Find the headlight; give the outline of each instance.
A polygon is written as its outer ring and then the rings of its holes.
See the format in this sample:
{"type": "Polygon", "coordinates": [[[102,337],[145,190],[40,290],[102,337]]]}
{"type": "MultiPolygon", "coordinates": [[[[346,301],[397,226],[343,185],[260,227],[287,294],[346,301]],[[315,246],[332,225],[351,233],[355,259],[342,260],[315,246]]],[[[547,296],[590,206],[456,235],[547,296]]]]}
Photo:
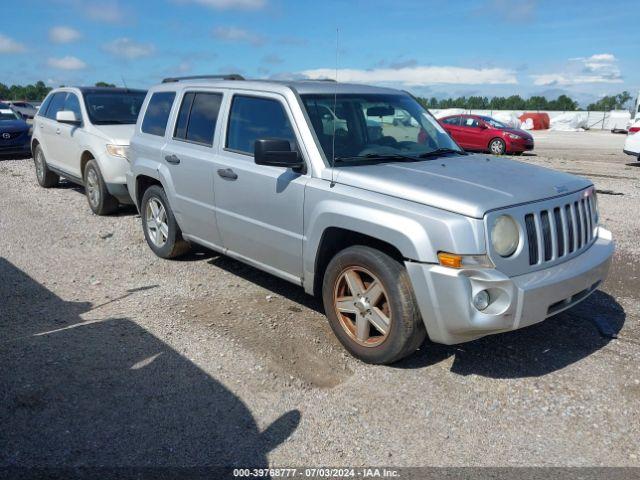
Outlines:
{"type": "Polygon", "coordinates": [[[522,139],[522,137],[518,135],[510,133],[509,132],[508,137],[515,140],[522,139]]]}
{"type": "Polygon", "coordinates": [[[113,156],[116,156],[128,159],[128,152],[129,148],[128,146],[120,145],[107,144],[106,147],[108,153],[113,156]]]}
{"type": "Polygon", "coordinates": [[[491,232],[491,240],[494,250],[503,257],[507,257],[513,254],[518,247],[520,239],[519,230],[518,226],[513,218],[507,215],[502,215],[495,220],[491,232]]]}

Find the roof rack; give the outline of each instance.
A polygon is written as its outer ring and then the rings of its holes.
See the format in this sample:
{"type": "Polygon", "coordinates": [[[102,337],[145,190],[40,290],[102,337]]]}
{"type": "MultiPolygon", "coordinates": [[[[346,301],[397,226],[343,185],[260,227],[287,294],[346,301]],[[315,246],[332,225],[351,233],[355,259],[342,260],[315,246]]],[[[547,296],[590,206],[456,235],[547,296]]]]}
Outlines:
{"type": "Polygon", "coordinates": [[[245,78],[238,74],[221,74],[219,75],[199,75],[195,76],[173,77],[169,77],[162,80],[162,83],[168,83],[177,82],[185,80],[211,79],[226,80],[245,80],[245,78]]]}

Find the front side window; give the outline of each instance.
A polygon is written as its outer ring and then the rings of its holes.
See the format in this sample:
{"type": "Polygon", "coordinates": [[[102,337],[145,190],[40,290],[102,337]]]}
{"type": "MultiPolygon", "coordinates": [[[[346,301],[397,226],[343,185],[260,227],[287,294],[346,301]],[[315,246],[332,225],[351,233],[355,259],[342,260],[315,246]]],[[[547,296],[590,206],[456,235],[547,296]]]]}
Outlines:
{"type": "Polygon", "coordinates": [[[295,135],[283,106],[279,101],[273,99],[236,95],[233,99],[232,105],[230,110],[226,146],[232,150],[253,155],[255,140],[263,138],[274,138],[288,140],[294,148],[296,144],[295,135]]]}
{"type": "Polygon", "coordinates": [[[328,162],[332,164],[334,159],[346,163],[365,161],[415,160],[431,155],[463,152],[434,118],[416,101],[408,94],[306,94],[301,96],[302,101],[321,148],[328,162]]]}
{"type": "Polygon", "coordinates": [[[46,116],[46,113],[51,101],[55,94],[49,94],[45,99],[38,110],[37,115],[40,116],[46,116]]]}
{"type": "Polygon", "coordinates": [[[478,128],[480,127],[480,123],[477,118],[469,117],[464,117],[463,119],[462,126],[472,128],[478,128]]]}
{"type": "Polygon", "coordinates": [[[77,96],[73,93],[69,93],[65,101],[64,108],[62,108],[66,111],[73,111],[75,114],[77,119],[81,121],[82,119],[82,115],[79,101],[77,96]]]}
{"type": "Polygon", "coordinates": [[[86,92],[84,96],[85,105],[90,122],[95,125],[135,124],[146,94],[144,91],[116,91],[110,92],[86,92]]]}
{"type": "Polygon", "coordinates": [[[142,124],[141,128],[142,132],[154,135],[164,136],[165,134],[167,123],[175,96],[175,92],[158,92],[153,94],[148,104],[142,124]]]}
{"type": "Polygon", "coordinates": [[[59,92],[55,93],[50,103],[46,113],[46,117],[53,120],[56,120],[56,116],[58,112],[63,110],[66,99],[67,93],[65,92],[59,92]]]}
{"type": "Polygon", "coordinates": [[[223,94],[200,92],[190,92],[185,94],[179,111],[174,134],[174,138],[207,145],[213,145],[214,134],[221,102],[223,94]]]}

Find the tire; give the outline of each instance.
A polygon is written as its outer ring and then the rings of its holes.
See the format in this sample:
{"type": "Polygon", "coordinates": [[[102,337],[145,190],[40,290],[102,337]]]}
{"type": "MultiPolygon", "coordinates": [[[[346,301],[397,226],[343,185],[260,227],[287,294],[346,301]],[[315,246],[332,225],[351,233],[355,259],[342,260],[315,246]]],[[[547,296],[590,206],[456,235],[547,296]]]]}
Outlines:
{"type": "Polygon", "coordinates": [[[490,152],[491,153],[495,155],[503,155],[506,151],[506,145],[504,141],[498,138],[493,138],[490,142],[488,147],[490,152]]]}
{"type": "Polygon", "coordinates": [[[84,179],[85,191],[89,205],[94,214],[99,215],[108,215],[114,213],[118,208],[119,203],[116,198],[109,193],[96,160],[92,159],[87,164],[84,171],[84,179]]]}
{"type": "Polygon", "coordinates": [[[140,212],[145,239],[153,252],[158,256],[165,259],[175,258],[189,251],[190,247],[188,243],[182,238],[182,235],[164,191],[159,185],[152,185],[145,191],[141,201],[140,212]]]}
{"type": "Polygon", "coordinates": [[[60,177],[49,169],[41,146],[37,145],[34,152],[34,164],[36,172],[36,178],[39,185],[44,188],[50,188],[55,186],[59,183],[60,177]]]}
{"type": "Polygon", "coordinates": [[[407,271],[402,264],[379,250],[365,246],[353,246],[340,251],[330,262],[325,271],[322,288],[323,303],[331,328],[344,347],[355,357],[367,363],[378,364],[391,364],[413,353],[422,343],[426,336],[426,331],[419,312],[407,271]],[[354,295],[351,285],[355,285],[354,289],[361,289],[354,295]],[[360,282],[354,282],[354,274],[360,278],[360,282]],[[386,317],[386,329],[385,322],[380,320],[386,317]],[[375,288],[376,283],[382,288],[375,288]],[[376,324],[384,327],[379,329],[376,324]]]}

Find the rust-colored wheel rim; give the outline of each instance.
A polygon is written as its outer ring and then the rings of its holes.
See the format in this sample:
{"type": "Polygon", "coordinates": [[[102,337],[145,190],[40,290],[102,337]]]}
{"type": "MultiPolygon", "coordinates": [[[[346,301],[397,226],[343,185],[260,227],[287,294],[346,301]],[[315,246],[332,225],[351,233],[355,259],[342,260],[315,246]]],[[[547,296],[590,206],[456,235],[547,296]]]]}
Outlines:
{"type": "Polygon", "coordinates": [[[381,281],[374,275],[363,267],[351,266],[344,269],[339,275],[334,288],[334,307],[341,326],[353,341],[362,346],[369,347],[380,346],[386,339],[390,329],[392,319],[388,296],[381,281]]]}

